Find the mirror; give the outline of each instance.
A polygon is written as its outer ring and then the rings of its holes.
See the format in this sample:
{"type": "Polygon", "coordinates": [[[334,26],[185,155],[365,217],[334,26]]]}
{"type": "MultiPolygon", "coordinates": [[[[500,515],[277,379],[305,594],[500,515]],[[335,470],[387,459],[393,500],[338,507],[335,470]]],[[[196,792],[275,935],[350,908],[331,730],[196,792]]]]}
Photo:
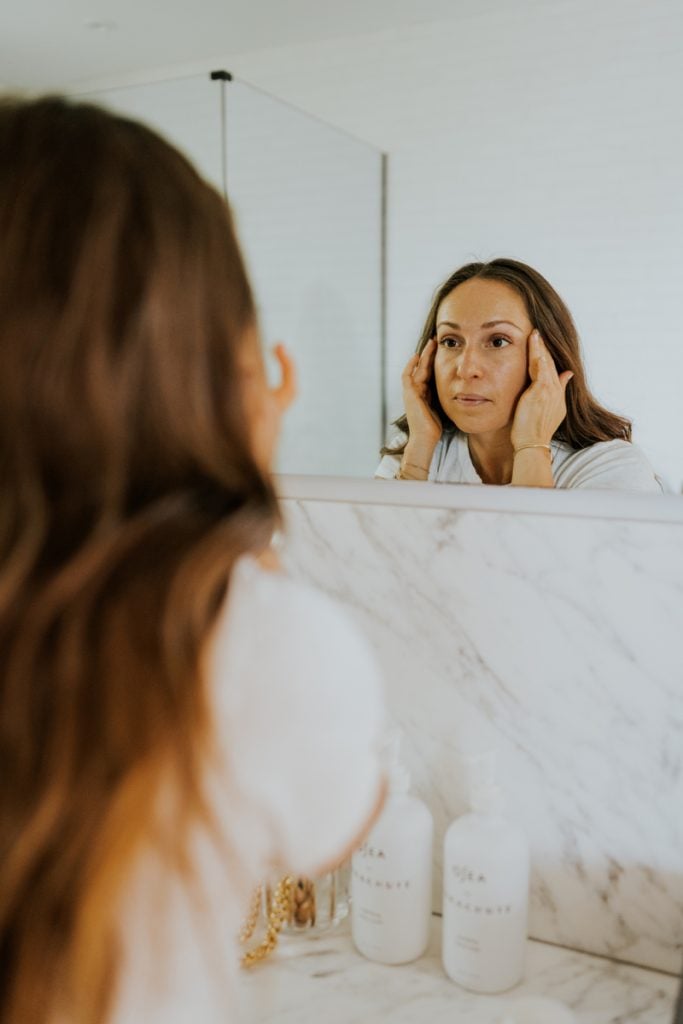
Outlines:
{"type": "MultiPolygon", "coordinates": [[[[386,318],[386,419],[401,414],[400,373],[417,340],[434,288],[455,268],[471,259],[510,255],[540,270],[563,296],[578,326],[592,389],[602,405],[634,421],[634,439],[676,493],[683,483],[683,405],[679,396],[683,359],[678,323],[683,271],[683,205],[678,180],[683,144],[677,128],[683,72],[683,9],[677,0],[655,0],[647,5],[610,0],[595,6],[587,0],[523,1],[512,8],[498,0],[486,0],[476,5],[466,3],[446,19],[443,6],[424,4],[421,23],[395,12],[391,24],[357,22],[336,38],[311,39],[316,30],[302,24],[300,38],[269,50],[226,53],[225,64],[240,77],[373,146],[365,149],[379,163],[379,150],[388,152],[386,318]]],[[[351,263],[339,291],[311,290],[312,327],[300,355],[304,393],[315,395],[316,416],[297,412],[300,439],[333,426],[324,457],[312,462],[303,442],[287,442],[281,470],[368,476],[377,463],[381,351],[375,348],[373,369],[354,382],[335,359],[351,332],[353,351],[366,344],[345,305],[359,278],[371,280],[379,304],[380,275],[376,268],[352,273],[351,263]],[[316,365],[316,325],[328,315],[339,325],[328,352],[316,365]],[[342,413],[330,413],[325,401],[331,377],[338,378],[346,376],[342,413]],[[359,462],[345,461],[347,450],[359,443],[359,462]]],[[[280,292],[263,318],[267,342],[282,334],[294,349],[311,325],[285,310],[287,295],[280,292]]],[[[367,344],[380,345],[379,312],[369,301],[357,316],[374,324],[367,344]]],[[[253,273],[261,275],[245,229],[258,220],[253,205],[245,218],[244,244],[253,273]]],[[[356,221],[352,233],[376,261],[378,239],[364,234],[356,221]]],[[[280,177],[276,159],[268,168],[268,189],[281,185],[287,165],[283,149],[280,177]]],[[[357,205],[375,208],[382,201],[360,198],[357,205]]],[[[258,143],[242,123],[245,146],[258,143]]],[[[27,51],[21,74],[36,60],[27,51]]],[[[293,164],[303,183],[306,168],[293,164]]]]}
{"type": "Polygon", "coordinates": [[[372,476],[383,434],[382,337],[382,275],[384,160],[379,151],[221,72],[86,93],[88,98],[151,124],[183,150],[211,183],[229,198],[256,299],[264,347],[285,340],[296,360],[299,395],[284,421],[277,464],[278,472],[372,476]]]}

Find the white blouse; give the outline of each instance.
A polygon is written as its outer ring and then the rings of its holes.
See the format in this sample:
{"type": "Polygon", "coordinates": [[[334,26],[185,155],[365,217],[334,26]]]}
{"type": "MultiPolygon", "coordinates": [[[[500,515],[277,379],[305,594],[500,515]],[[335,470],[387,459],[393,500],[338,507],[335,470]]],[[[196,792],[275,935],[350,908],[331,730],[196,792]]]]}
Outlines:
{"type": "MultiPolygon", "coordinates": [[[[576,450],[563,442],[555,440],[551,441],[552,472],[556,488],[610,489],[623,491],[661,493],[664,489],[642,450],[632,443],[617,439],[598,443],[587,448],[576,450]]],[[[471,460],[466,434],[455,430],[444,431],[436,446],[429,469],[428,480],[437,482],[482,484],[482,480],[477,473],[471,460]]],[[[376,471],[375,478],[394,479],[400,466],[401,456],[384,455],[376,471]]],[[[390,443],[394,447],[406,435],[400,435],[390,443]]]]}
{"type": "Polygon", "coordinates": [[[216,628],[207,661],[210,695],[215,719],[216,751],[205,783],[220,828],[220,843],[198,834],[195,845],[198,885],[192,893],[151,852],[144,857],[130,886],[122,917],[123,957],[120,986],[113,1024],[220,1024],[239,1020],[238,949],[236,939],[255,885],[289,872],[314,876],[344,855],[367,823],[379,798],[382,776],[379,751],[384,712],[377,668],[366,643],[346,615],[329,598],[280,574],[263,571],[254,560],[244,558],[235,566],[226,603],[216,628]]]}

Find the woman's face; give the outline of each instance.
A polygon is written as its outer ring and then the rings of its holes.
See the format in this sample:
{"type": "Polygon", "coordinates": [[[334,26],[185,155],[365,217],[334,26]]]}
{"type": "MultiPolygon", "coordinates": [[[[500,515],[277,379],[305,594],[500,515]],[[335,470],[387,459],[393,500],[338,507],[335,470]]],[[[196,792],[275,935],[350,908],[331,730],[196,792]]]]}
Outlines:
{"type": "Polygon", "coordinates": [[[507,284],[493,280],[475,278],[457,286],[441,303],[437,311],[436,332],[437,347],[434,364],[435,383],[439,400],[444,411],[458,429],[468,434],[495,432],[511,424],[518,399],[529,383],[527,348],[529,336],[533,328],[522,297],[507,284]]]}

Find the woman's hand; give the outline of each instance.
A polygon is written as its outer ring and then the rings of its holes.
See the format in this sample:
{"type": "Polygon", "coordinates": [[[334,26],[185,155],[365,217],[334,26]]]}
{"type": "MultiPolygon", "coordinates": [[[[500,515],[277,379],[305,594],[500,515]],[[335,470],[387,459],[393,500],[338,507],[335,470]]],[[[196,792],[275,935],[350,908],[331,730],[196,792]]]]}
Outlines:
{"type": "Polygon", "coordinates": [[[432,377],[437,344],[434,338],[428,341],[420,355],[416,354],[409,360],[402,374],[402,382],[404,406],[408,422],[409,436],[402,458],[399,476],[406,479],[427,480],[434,449],[442,434],[442,423],[430,403],[429,382],[432,377]]]}
{"type": "Polygon", "coordinates": [[[427,343],[420,355],[416,354],[409,360],[402,374],[402,383],[404,406],[408,422],[411,446],[433,451],[442,433],[443,428],[439,417],[430,405],[429,382],[433,373],[434,360],[437,348],[436,340],[432,338],[427,343]]]}
{"type": "Polygon", "coordinates": [[[268,386],[262,361],[259,354],[258,358],[259,366],[247,381],[247,407],[251,422],[251,434],[253,450],[258,463],[265,472],[272,472],[281,426],[282,417],[295,398],[296,392],[296,376],[294,362],[283,344],[278,344],[272,349],[280,367],[280,381],[274,388],[268,386]]]}
{"type": "Polygon", "coordinates": [[[531,383],[518,399],[511,430],[511,442],[515,451],[523,445],[549,445],[557,429],[566,417],[566,387],[573,374],[572,370],[557,373],[551,356],[538,331],[534,329],[528,339],[528,364],[531,383]]]}

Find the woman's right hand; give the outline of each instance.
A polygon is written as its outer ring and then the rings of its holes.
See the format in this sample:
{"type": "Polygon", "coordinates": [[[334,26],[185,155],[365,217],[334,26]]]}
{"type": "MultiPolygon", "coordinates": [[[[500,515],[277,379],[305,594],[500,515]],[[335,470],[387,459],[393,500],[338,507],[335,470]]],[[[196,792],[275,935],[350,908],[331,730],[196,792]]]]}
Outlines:
{"type": "Polygon", "coordinates": [[[402,374],[402,383],[404,406],[408,423],[411,448],[431,453],[441,437],[443,428],[439,417],[430,404],[429,383],[432,377],[437,344],[433,337],[428,341],[420,355],[416,354],[409,360],[402,374]]]}
{"type": "Polygon", "coordinates": [[[266,473],[272,473],[281,427],[281,422],[285,413],[296,397],[296,372],[294,363],[283,343],[278,343],[271,350],[279,365],[279,383],[272,387],[268,385],[264,377],[260,398],[253,421],[252,432],[252,439],[257,460],[266,473]]]}

